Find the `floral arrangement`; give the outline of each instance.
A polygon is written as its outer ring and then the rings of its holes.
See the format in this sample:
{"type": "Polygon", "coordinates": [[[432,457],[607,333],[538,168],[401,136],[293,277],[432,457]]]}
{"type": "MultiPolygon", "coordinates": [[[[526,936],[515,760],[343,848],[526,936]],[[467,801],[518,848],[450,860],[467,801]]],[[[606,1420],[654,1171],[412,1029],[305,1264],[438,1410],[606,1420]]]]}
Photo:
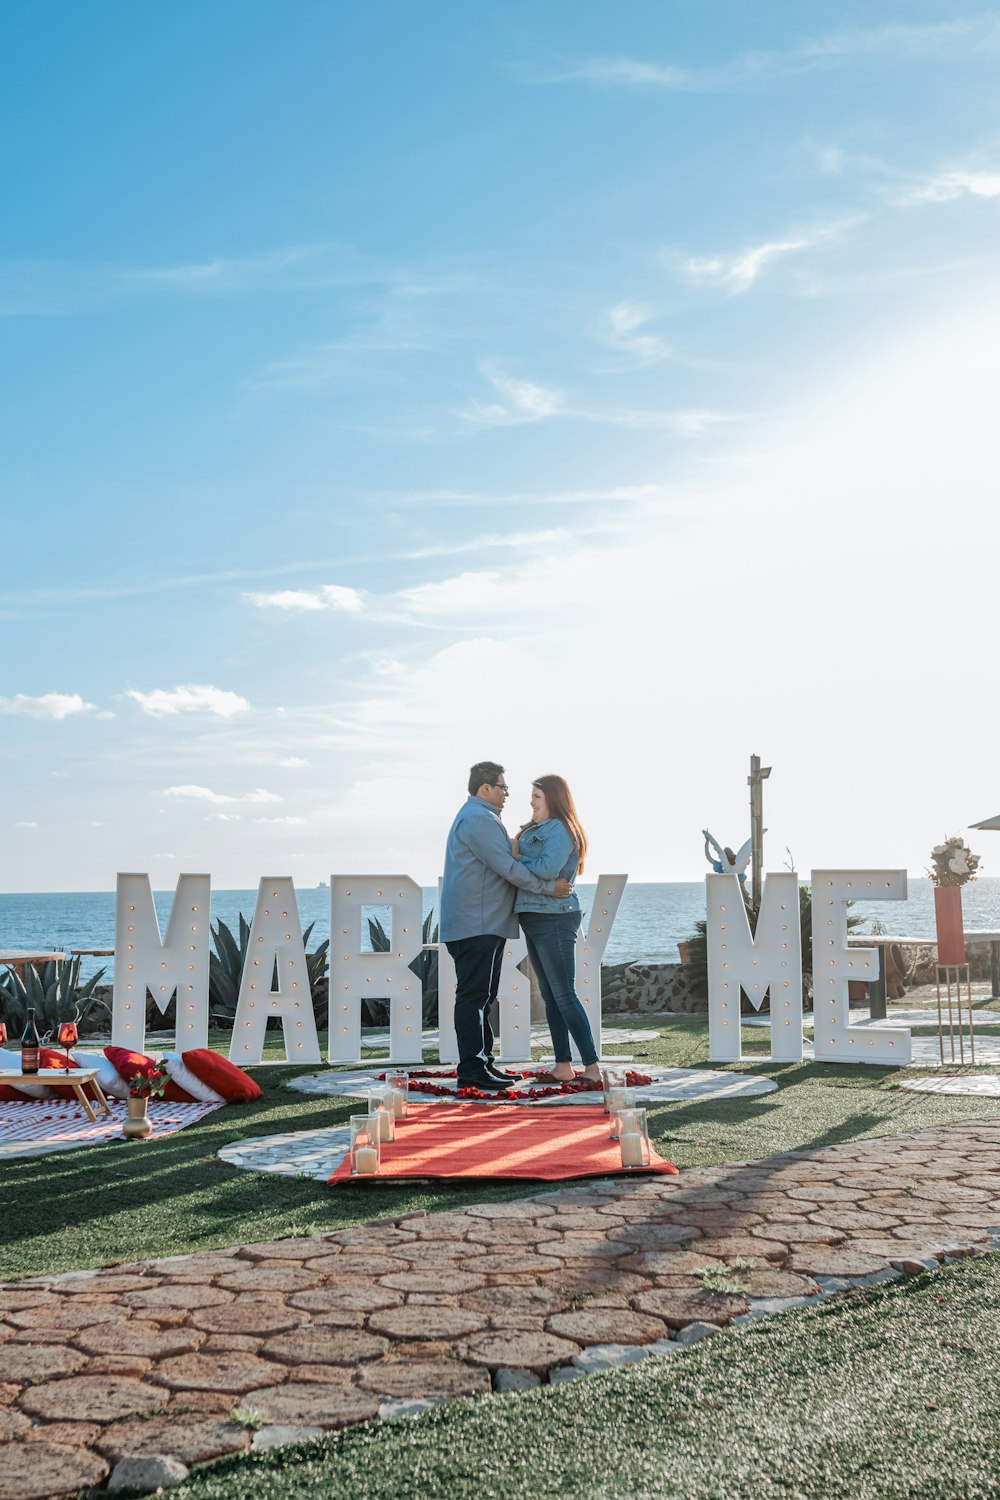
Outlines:
{"type": "Polygon", "coordinates": [[[162,1098],[169,1080],[169,1076],[162,1065],[156,1065],[145,1072],[135,1075],[130,1083],[128,1095],[132,1098],[162,1098]]]}
{"type": "MultiPolygon", "coordinates": [[[[547,1086],[532,1085],[533,1074],[529,1073],[522,1075],[522,1083],[528,1086],[520,1089],[512,1088],[487,1092],[473,1087],[467,1087],[454,1090],[440,1084],[430,1082],[430,1078],[457,1077],[456,1072],[444,1073],[438,1071],[417,1070],[409,1072],[409,1087],[411,1091],[439,1097],[445,1096],[467,1100],[526,1100],[602,1090],[602,1082],[578,1074],[573,1080],[559,1085],[547,1086]]],[[[642,1087],[652,1083],[652,1077],[628,1070],[625,1083],[630,1087],[642,1087]]]]}
{"type": "Polygon", "coordinates": [[[948,838],[942,843],[934,847],[931,852],[932,868],[927,872],[937,887],[951,887],[960,886],[975,879],[981,856],[972,853],[961,837],[956,835],[948,838]]]}

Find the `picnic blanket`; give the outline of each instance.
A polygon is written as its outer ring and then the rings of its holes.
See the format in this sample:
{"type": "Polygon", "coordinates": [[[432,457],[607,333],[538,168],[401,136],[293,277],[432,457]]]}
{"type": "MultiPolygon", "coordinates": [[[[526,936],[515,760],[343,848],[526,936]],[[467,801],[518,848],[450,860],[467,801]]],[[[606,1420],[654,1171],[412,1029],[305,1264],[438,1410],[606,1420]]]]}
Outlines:
{"type": "MultiPolygon", "coordinates": [[[[0,1102],[0,1162],[121,1139],[122,1124],[127,1117],[127,1107],[124,1101],[108,1100],[112,1110],[111,1118],[99,1114],[97,1121],[92,1123],[76,1100],[52,1100],[0,1102]]],[[[153,1127],[150,1141],[166,1136],[202,1119],[221,1105],[205,1103],[178,1104],[153,1099],[148,1105],[148,1117],[153,1127]]]]}

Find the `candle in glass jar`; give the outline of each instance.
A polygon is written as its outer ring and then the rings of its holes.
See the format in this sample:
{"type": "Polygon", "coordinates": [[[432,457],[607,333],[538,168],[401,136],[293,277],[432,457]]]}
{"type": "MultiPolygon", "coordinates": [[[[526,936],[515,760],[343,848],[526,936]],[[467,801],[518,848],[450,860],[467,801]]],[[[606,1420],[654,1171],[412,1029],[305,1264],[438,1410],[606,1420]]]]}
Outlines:
{"type": "Polygon", "coordinates": [[[381,1143],[389,1142],[394,1140],[394,1113],[381,1104],[379,1107],[371,1111],[372,1132],[381,1143]]]}
{"type": "Polygon", "coordinates": [[[406,1094],[402,1091],[397,1089],[393,1089],[392,1094],[392,1107],[394,1118],[398,1120],[406,1117],[407,1111],[407,1099],[406,1094]]]}
{"type": "Polygon", "coordinates": [[[358,1147],[355,1152],[355,1172],[359,1175],[368,1175],[376,1173],[378,1168],[378,1153],[375,1147],[358,1147]]]}
{"type": "Polygon", "coordinates": [[[643,1165],[642,1137],[639,1132],[629,1131],[622,1133],[619,1140],[622,1163],[623,1167],[638,1167],[643,1165]]]}

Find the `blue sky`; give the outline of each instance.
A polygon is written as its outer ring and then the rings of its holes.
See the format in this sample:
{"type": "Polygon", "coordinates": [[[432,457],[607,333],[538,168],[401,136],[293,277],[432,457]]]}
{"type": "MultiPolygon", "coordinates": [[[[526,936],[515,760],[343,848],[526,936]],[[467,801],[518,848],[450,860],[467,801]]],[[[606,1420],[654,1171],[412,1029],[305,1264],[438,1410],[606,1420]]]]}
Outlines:
{"type": "Polygon", "coordinates": [[[746,835],[746,758],[755,750],[776,768],[769,786],[770,863],[906,865],[917,871],[940,836],[1000,810],[995,758],[996,439],[1000,317],[1000,12],[938,4],[716,3],[375,4],[13,0],[0,11],[4,191],[0,198],[0,462],[5,570],[0,697],[1,809],[9,889],[109,889],[118,869],[148,870],[158,886],[193,868],[236,887],[282,872],[310,885],[334,871],[400,871],[430,882],[470,761],[489,755],[506,763],[519,821],[533,776],[556,769],[572,782],[600,869],[661,880],[699,875],[703,824],[735,844],[746,835]]]}

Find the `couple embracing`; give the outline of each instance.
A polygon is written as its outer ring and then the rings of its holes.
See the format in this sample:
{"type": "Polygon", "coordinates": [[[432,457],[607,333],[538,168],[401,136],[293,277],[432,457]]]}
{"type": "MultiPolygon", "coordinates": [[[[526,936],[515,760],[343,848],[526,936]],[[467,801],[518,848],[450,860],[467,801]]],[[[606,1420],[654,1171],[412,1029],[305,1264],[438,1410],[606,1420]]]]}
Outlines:
{"type": "Polygon", "coordinates": [[[500,817],[509,793],[503,766],[486,760],[471,767],[467,799],[456,816],[447,841],[440,905],[440,940],[445,943],[456,967],[455,1025],[459,1053],[458,1086],[499,1092],[520,1080],[495,1067],[490,1009],[497,996],[504,946],[521,928],[543,999],[556,1060],[552,1075],[536,1075],[536,1081],[566,1082],[573,1078],[570,1037],[578,1047],[588,1078],[599,1078],[598,1060],[589,1021],[575,990],[576,939],[582,916],[572,882],[583,867],[586,842],[566,780],[556,775],[541,776],[531,785],[531,819],[512,841],[500,817]]]}

